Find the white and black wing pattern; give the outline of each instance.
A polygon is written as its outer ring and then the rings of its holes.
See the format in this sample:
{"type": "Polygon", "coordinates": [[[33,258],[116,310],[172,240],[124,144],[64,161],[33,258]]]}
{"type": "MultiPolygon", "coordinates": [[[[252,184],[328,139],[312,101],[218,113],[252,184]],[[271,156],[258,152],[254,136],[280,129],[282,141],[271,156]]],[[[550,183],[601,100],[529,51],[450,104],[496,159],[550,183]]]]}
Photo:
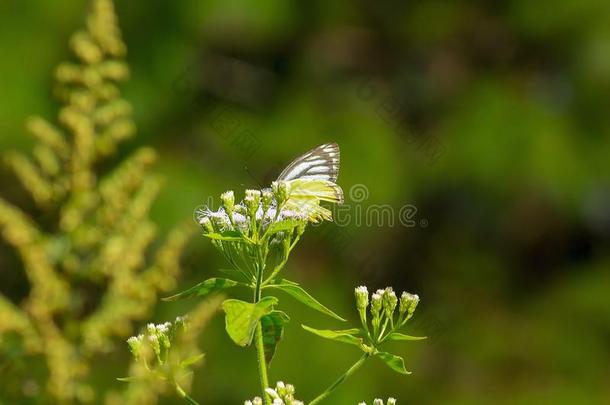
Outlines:
{"type": "Polygon", "coordinates": [[[278,177],[277,181],[287,181],[297,179],[326,180],[332,182],[336,182],[338,176],[340,160],[340,155],[338,143],[328,143],[319,146],[307,152],[296,159],[286,167],[278,177]]]}

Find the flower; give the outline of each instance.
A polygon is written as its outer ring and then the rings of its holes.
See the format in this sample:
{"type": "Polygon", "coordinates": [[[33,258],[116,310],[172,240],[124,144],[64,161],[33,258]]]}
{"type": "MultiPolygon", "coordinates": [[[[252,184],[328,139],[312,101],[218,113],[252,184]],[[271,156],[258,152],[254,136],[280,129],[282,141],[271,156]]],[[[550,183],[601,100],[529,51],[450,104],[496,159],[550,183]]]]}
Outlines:
{"type": "MultiPolygon", "coordinates": [[[[298,400],[294,398],[295,389],[293,385],[289,384],[285,384],[281,381],[278,381],[275,388],[266,388],[265,391],[273,400],[273,405],[304,405],[304,402],[298,400]]],[[[245,401],[243,405],[261,405],[264,403],[260,397],[255,397],[254,399],[245,401]]]]}
{"type": "Polygon", "coordinates": [[[383,296],[383,307],[385,312],[388,317],[391,317],[397,305],[397,298],[395,293],[391,287],[387,287],[384,291],[383,296]]]}
{"type": "Polygon", "coordinates": [[[399,307],[399,313],[402,315],[407,312],[410,317],[414,312],[419,302],[419,296],[416,294],[411,294],[404,291],[401,295],[399,307]]]}
{"type": "Polygon", "coordinates": [[[356,288],[355,289],[356,304],[359,311],[361,311],[365,310],[368,305],[369,301],[369,295],[368,290],[366,286],[360,286],[356,288]]]}
{"type": "Polygon", "coordinates": [[[371,295],[371,312],[373,316],[378,316],[380,311],[382,307],[382,304],[383,290],[379,290],[371,295]],[[382,291],[381,295],[380,291],[382,291]]]}

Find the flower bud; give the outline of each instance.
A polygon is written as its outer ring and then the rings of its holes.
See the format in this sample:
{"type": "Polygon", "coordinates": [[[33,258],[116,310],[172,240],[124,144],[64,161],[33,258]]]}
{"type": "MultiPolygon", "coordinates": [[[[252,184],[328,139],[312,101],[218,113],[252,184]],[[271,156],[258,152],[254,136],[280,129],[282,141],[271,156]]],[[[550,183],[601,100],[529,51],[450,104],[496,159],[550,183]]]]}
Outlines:
{"type": "Polygon", "coordinates": [[[396,399],[392,397],[389,397],[387,401],[387,405],[396,405],[396,399]]]}
{"type": "Polygon", "coordinates": [[[373,401],[373,405],[384,405],[383,400],[378,398],[373,401]]]}
{"type": "Polygon", "coordinates": [[[280,381],[279,380],[276,384],[276,392],[282,397],[288,394],[286,392],[285,390],[285,386],[284,382],[280,381]]]}
{"type": "Polygon", "coordinates": [[[382,295],[381,295],[377,292],[371,295],[371,312],[374,316],[378,316],[380,311],[382,307],[382,295]]]}
{"type": "Polygon", "coordinates": [[[160,359],[161,349],[161,347],[158,336],[156,334],[148,335],[148,339],[151,346],[158,359],[160,359]]]}
{"type": "Polygon", "coordinates": [[[410,315],[412,315],[416,308],[419,302],[419,298],[418,295],[405,292],[402,292],[400,300],[399,311],[402,316],[406,311],[410,315]]]}
{"type": "Polygon", "coordinates": [[[127,341],[129,348],[130,351],[133,355],[137,362],[138,358],[139,360],[143,336],[141,334],[137,336],[138,337],[134,336],[130,337],[127,341]]]}
{"type": "Polygon", "coordinates": [[[201,217],[199,221],[199,223],[202,227],[203,228],[205,233],[213,233],[214,231],[214,229],[212,223],[208,217],[201,217]]]}
{"type": "Polygon", "coordinates": [[[392,316],[393,313],[397,305],[397,300],[398,302],[396,295],[391,287],[387,287],[384,291],[383,298],[383,306],[384,310],[388,316],[392,316]]]}
{"type": "Polygon", "coordinates": [[[368,290],[366,286],[360,286],[356,288],[355,287],[355,291],[356,305],[358,310],[361,311],[365,310],[367,308],[369,301],[369,295],[368,290]]]}
{"type": "Polygon", "coordinates": [[[278,393],[275,389],[268,387],[269,388],[265,388],[265,392],[272,398],[274,399],[278,399],[280,398],[278,393]]]}
{"type": "Polygon", "coordinates": [[[230,216],[233,211],[235,198],[234,197],[234,191],[233,193],[232,189],[221,194],[220,198],[223,206],[228,215],[230,216]]]}
{"type": "Polygon", "coordinates": [[[271,204],[273,200],[273,193],[268,189],[266,189],[262,191],[262,199],[261,197],[262,203],[262,207],[264,213],[267,209],[268,209],[271,204]]]}
{"type": "Polygon", "coordinates": [[[246,190],[245,193],[244,203],[247,209],[251,216],[255,215],[260,203],[261,193],[259,190],[246,190]]]}
{"type": "Polygon", "coordinates": [[[283,181],[274,181],[272,184],[272,188],[273,192],[278,204],[278,207],[284,203],[288,198],[288,196],[287,183],[283,181]]]}

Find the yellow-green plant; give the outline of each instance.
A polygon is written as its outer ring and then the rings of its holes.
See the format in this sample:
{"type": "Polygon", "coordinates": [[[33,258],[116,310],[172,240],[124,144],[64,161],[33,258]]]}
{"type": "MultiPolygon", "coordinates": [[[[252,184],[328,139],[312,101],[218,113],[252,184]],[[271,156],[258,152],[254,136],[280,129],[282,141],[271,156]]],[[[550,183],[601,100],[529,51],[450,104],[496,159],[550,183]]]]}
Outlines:
{"type": "MultiPolygon", "coordinates": [[[[132,332],[134,322],[147,316],[157,300],[158,292],[174,288],[179,268],[180,253],[190,234],[189,228],[178,226],[168,233],[163,244],[153,252],[151,245],[156,236],[155,224],[148,218],[149,209],[161,185],[160,178],[147,172],[156,157],[151,148],[141,148],[111,170],[100,170],[100,162],[114,154],[119,143],[135,134],[131,105],[121,97],[118,84],[129,77],[128,67],[123,60],[126,50],[119,31],[113,6],[110,0],[94,0],[86,21],[86,28],[75,33],[69,41],[77,61],[60,64],[55,73],[57,94],[62,103],[56,124],[39,117],[28,119],[27,128],[36,140],[31,157],[15,152],[6,155],[5,159],[35,203],[37,211],[27,212],[4,199],[0,199],[0,231],[4,240],[18,252],[30,286],[29,294],[20,300],[11,300],[0,293],[0,355],[2,364],[22,358],[41,360],[43,370],[38,373],[33,365],[27,367],[15,388],[3,387],[3,395],[22,396],[42,391],[50,403],[89,402],[101,397],[88,381],[93,358],[114,349],[116,337],[122,340],[132,332]]],[[[10,268],[2,272],[18,272],[20,268],[10,268]]],[[[0,375],[4,385],[11,382],[0,375]]]]}

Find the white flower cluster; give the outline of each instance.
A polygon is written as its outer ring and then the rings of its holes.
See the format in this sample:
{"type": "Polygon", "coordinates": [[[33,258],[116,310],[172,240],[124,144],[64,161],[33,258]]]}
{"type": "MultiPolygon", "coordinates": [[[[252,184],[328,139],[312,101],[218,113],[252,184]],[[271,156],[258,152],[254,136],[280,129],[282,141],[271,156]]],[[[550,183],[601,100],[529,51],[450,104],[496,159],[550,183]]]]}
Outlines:
{"type": "Polygon", "coordinates": [[[185,329],[187,325],[185,317],[177,317],[174,322],[167,322],[160,324],[148,323],[146,329],[146,333],[131,337],[127,339],[128,346],[136,361],[140,359],[144,345],[148,344],[155,354],[159,363],[162,363],[163,356],[161,355],[170,349],[172,340],[177,329],[180,328],[185,329]]]}
{"type": "Polygon", "coordinates": [[[370,295],[370,301],[367,287],[363,286],[355,287],[354,291],[356,302],[356,306],[360,315],[361,321],[364,327],[368,330],[366,309],[370,306],[371,322],[372,326],[371,337],[376,341],[381,341],[389,323],[392,331],[402,326],[412,317],[419,302],[419,297],[415,294],[411,294],[404,291],[401,295],[399,300],[391,287],[380,289],[370,295]],[[398,307],[398,316],[395,317],[396,310],[398,307]]]}
{"type": "MultiPolygon", "coordinates": [[[[396,400],[393,398],[391,397],[387,399],[387,401],[386,405],[396,405],[396,400]]],[[[373,405],[384,405],[384,401],[381,399],[378,398],[373,401],[373,405]]],[[[366,402],[361,402],[357,404],[360,405],[366,405],[366,402]]]]}
{"type": "MultiPolygon", "coordinates": [[[[276,385],[275,389],[271,388],[267,388],[266,392],[273,400],[272,405],[304,405],[304,402],[294,399],[295,389],[293,385],[289,384],[285,384],[281,381],[278,381],[276,385]]],[[[264,401],[259,397],[255,397],[254,399],[245,401],[243,405],[263,405],[264,401]]]]}
{"type": "Polygon", "coordinates": [[[286,220],[307,221],[308,215],[306,211],[300,212],[296,210],[283,207],[282,200],[286,194],[279,191],[280,187],[276,185],[274,193],[270,189],[256,190],[246,190],[244,198],[240,203],[235,204],[234,191],[227,191],[221,195],[222,207],[215,211],[208,208],[197,210],[197,222],[208,232],[238,231],[243,234],[248,234],[254,227],[263,231],[272,223],[286,220]]]}

